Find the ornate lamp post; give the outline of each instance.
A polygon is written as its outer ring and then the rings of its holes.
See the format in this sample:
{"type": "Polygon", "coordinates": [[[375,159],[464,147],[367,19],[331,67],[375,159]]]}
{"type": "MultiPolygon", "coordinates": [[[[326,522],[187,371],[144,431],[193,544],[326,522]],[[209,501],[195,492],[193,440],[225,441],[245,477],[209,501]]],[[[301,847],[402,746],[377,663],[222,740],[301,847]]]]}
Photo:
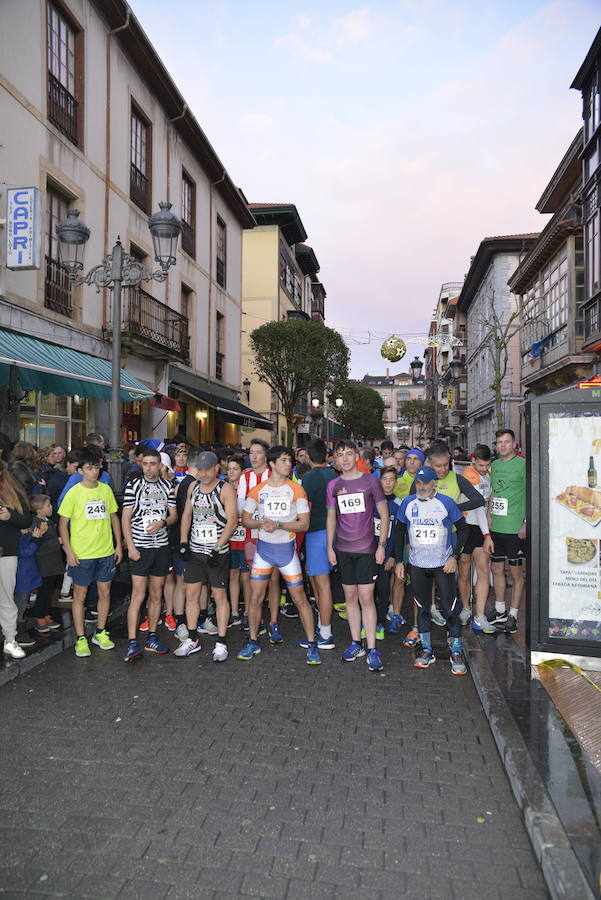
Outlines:
{"type": "Polygon", "coordinates": [[[103,288],[110,288],[112,292],[112,365],[110,421],[109,440],[112,458],[109,467],[115,485],[120,484],[121,472],[120,450],[121,440],[121,410],[120,387],[121,352],[121,287],[139,286],[143,282],[154,280],[161,283],[166,280],[169,268],[176,262],[177,242],[182,229],[181,220],[172,212],[170,203],[160,202],[160,210],[148,218],[148,225],[154,246],[154,258],[161,268],[152,272],[142,263],[124,252],[119,236],[111,253],[100,264],[93,266],[85,275],[83,261],[85,246],[90,236],[90,229],[79,218],[79,211],[72,209],[68,210],[66,219],[56,225],[56,234],[59,244],[59,260],[74,285],[86,284],[95,286],[98,292],[103,288]]]}

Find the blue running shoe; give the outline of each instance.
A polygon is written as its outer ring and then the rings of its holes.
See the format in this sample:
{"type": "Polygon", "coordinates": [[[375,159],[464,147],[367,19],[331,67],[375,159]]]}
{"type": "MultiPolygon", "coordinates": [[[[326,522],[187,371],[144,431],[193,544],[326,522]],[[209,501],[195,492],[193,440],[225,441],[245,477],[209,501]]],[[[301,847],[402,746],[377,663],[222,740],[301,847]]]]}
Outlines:
{"type": "Polygon", "coordinates": [[[160,655],[167,654],[170,650],[158,640],[156,634],[151,634],[146,641],[144,645],[144,649],[150,652],[153,652],[160,655]]]}
{"type": "Polygon", "coordinates": [[[142,653],[139,645],[137,640],[129,640],[126,653],[124,657],[124,662],[129,662],[138,659],[142,657],[142,653]]]}
{"type": "Polygon", "coordinates": [[[253,640],[249,640],[242,648],[236,657],[241,660],[249,660],[253,659],[253,657],[261,652],[261,649],[258,641],[253,640]]]}
{"type": "Polygon", "coordinates": [[[405,620],[403,616],[399,614],[393,614],[386,628],[387,633],[392,634],[399,634],[401,627],[405,624],[405,620]]]}
{"type": "Polygon", "coordinates": [[[306,655],[306,660],[307,664],[312,665],[317,665],[321,664],[321,660],[319,652],[316,644],[309,644],[306,655]]]}
{"type": "Polygon", "coordinates": [[[436,658],[431,648],[426,647],[420,656],[415,659],[414,666],[420,668],[427,668],[431,665],[435,663],[436,658]]]}
{"type": "Polygon", "coordinates": [[[283,642],[283,638],[279,629],[277,622],[268,626],[269,639],[270,643],[274,644],[278,644],[283,642]]]}
{"type": "Polygon", "coordinates": [[[377,624],[376,631],[376,640],[384,640],[385,635],[384,626],[381,624],[377,624]]]}
{"type": "MultiPolygon", "coordinates": [[[[322,636],[318,628],[315,634],[317,645],[319,649],[335,649],[335,644],[333,634],[326,638],[322,636]]],[[[307,638],[303,638],[298,644],[301,648],[307,649],[309,645],[307,638]]]]}
{"type": "Polygon", "coordinates": [[[365,651],[361,643],[353,641],[344,651],[341,656],[341,661],[353,661],[356,659],[365,655],[365,651]]]}
{"type": "Polygon", "coordinates": [[[368,651],[367,657],[367,661],[368,667],[370,671],[379,671],[383,669],[383,664],[381,660],[379,652],[375,649],[371,649],[373,650],[368,651]]]}

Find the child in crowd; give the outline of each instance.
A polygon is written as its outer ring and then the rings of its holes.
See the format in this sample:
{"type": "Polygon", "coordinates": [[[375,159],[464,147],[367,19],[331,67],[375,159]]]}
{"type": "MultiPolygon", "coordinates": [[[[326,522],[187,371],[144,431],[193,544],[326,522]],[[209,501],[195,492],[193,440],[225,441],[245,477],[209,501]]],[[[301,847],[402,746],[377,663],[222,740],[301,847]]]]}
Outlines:
{"type": "MultiPolygon", "coordinates": [[[[238,525],[230,537],[230,558],[229,595],[231,610],[230,624],[235,625],[241,624],[241,618],[239,608],[241,586],[246,608],[250,585],[250,570],[245,557],[244,548],[246,537],[246,530],[242,524],[241,519],[242,512],[245,501],[238,498],[238,525]]],[[[243,466],[243,460],[241,456],[234,455],[229,458],[227,469],[227,480],[237,492],[243,466]]]]}
{"type": "Polygon", "coordinates": [[[176,447],[174,454],[174,470],[176,483],[178,484],[185,478],[188,473],[188,450],[186,445],[180,445],[176,447]]]}
{"type": "Polygon", "coordinates": [[[28,606],[30,594],[42,586],[42,579],[37,564],[36,557],[39,541],[47,529],[47,524],[40,522],[36,525],[35,522],[30,528],[21,530],[18,547],[18,561],[14,593],[14,601],[17,608],[17,642],[22,646],[34,646],[36,641],[27,634],[24,618],[25,612],[28,606]]]}
{"type": "Polygon", "coordinates": [[[61,629],[61,625],[52,618],[51,611],[51,603],[54,592],[57,586],[57,579],[64,573],[64,559],[56,526],[52,518],[53,509],[50,497],[45,494],[39,494],[32,497],[30,501],[30,507],[34,517],[34,524],[42,530],[35,557],[40,575],[42,579],[42,584],[38,590],[35,604],[29,613],[36,619],[35,628],[38,633],[45,633],[61,629]]]}

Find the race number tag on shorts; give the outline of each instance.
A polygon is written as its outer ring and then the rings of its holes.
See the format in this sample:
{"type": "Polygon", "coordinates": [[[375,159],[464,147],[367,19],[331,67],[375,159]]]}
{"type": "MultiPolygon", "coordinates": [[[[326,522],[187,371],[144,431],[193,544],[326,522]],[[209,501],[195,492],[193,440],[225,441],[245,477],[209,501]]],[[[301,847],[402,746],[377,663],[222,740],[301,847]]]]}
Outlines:
{"type": "Polygon", "coordinates": [[[290,515],[290,502],[289,498],[281,497],[276,497],[268,496],[264,502],[264,514],[266,518],[274,519],[283,518],[290,515]]]}
{"type": "Polygon", "coordinates": [[[207,545],[216,545],[218,540],[216,523],[212,522],[208,522],[201,524],[193,524],[192,532],[194,541],[200,544],[207,545]]]}
{"type": "Polygon", "coordinates": [[[363,493],[352,493],[348,494],[341,494],[337,495],[338,506],[341,514],[365,512],[365,498],[363,493]]]}
{"type": "Polygon", "coordinates": [[[108,518],[107,507],[105,501],[92,501],[85,503],[85,516],[87,520],[99,520],[108,518]]]}
{"type": "MultiPolygon", "coordinates": [[[[374,517],[374,532],[375,536],[379,538],[381,534],[381,519],[374,517]]],[[[392,528],[392,521],[389,521],[388,533],[387,537],[389,538],[391,534],[392,528]]]]}
{"type": "Polygon", "coordinates": [[[434,545],[439,542],[440,528],[437,526],[424,526],[420,527],[417,527],[412,530],[412,536],[415,542],[420,545],[434,545]]]}
{"type": "Polygon", "coordinates": [[[241,542],[245,541],[246,535],[246,528],[242,525],[238,525],[232,534],[230,540],[237,542],[241,542]]]}
{"type": "Polygon", "coordinates": [[[499,516],[508,516],[508,500],[505,498],[492,498],[492,514],[499,516]]]}

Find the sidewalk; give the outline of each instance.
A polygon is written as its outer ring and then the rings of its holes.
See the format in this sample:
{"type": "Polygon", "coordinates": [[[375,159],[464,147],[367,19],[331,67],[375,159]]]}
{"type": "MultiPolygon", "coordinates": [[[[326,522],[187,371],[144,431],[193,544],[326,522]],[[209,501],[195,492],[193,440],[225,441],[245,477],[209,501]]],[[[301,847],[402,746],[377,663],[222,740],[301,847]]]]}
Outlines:
{"type": "MultiPolygon", "coordinates": [[[[0,888],[15,898],[57,894],[80,898],[231,898],[241,896],[383,900],[421,897],[438,900],[544,900],[548,894],[471,678],[454,678],[443,658],[426,672],[414,669],[412,654],[391,637],[383,643],[384,673],[369,673],[363,660],[343,665],[338,656],[349,636],[345,623],[335,621],[337,651],[324,651],[322,667],[308,667],[296,642],[301,633],[298,620],[282,620],[286,644],[273,648],[262,638],[263,653],[247,664],[233,658],[217,666],[210,660],[211,639],[204,641],[203,652],[183,660],[149,654],[135,665],[122,662],[126,633],[116,624],[117,651],[97,651],[85,661],[66,651],[0,689],[4,720],[12,726],[3,732],[0,771],[0,888]]],[[[237,631],[230,637],[232,658],[243,641],[237,631]]],[[[160,635],[175,647],[175,641],[162,630],[160,635]]]]}

